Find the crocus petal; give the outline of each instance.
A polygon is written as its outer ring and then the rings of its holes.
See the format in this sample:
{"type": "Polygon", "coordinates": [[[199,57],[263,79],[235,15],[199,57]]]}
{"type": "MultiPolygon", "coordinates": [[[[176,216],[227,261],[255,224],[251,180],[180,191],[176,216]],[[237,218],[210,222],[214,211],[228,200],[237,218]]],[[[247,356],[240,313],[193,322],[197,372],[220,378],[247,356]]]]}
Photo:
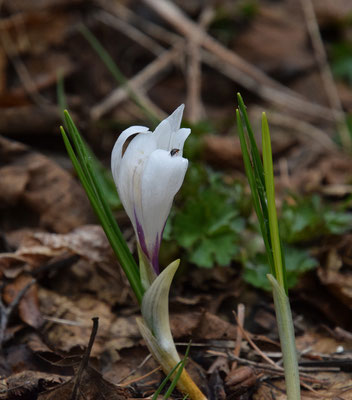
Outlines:
{"type": "Polygon", "coordinates": [[[131,126],[122,132],[119,136],[114,146],[112,151],[111,162],[111,168],[114,179],[116,185],[117,183],[118,173],[122,157],[122,152],[123,146],[128,138],[133,135],[140,132],[145,132],[149,130],[149,128],[142,126],[131,126]]]}
{"type": "Polygon", "coordinates": [[[184,108],[183,104],[177,108],[171,115],[160,123],[157,127],[154,132],[157,142],[158,148],[169,151],[171,151],[173,147],[172,147],[174,139],[173,139],[179,130],[182,118],[184,108]]]}
{"type": "Polygon", "coordinates": [[[142,204],[142,221],[149,258],[152,262],[154,269],[158,274],[158,256],[163,230],[175,195],[182,185],[188,165],[188,160],[181,157],[171,156],[166,150],[157,149],[151,153],[145,164],[141,182],[142,204]]]}
{"type": "Polygon", "coordinates": [[[141,189],[141,178],[144,165],[150,155],[156,148],[156,143],[151,132],[144,132],[136,136],[131,142],[127,148],[121,159],[120,166],[115,182],[121,200],[126,212],[131,220],[136,232],[141,234],[140,224],[142,204],[141,189]]]}
{"type": "Polygon", "coordinates": [[[179,150],[178,154],[176,155],[181,156],[183,155],[183,149],[185,140],[187,139],[191,132],[191,129],[187,128],[180,128],[172,138],[171,149],[175,149],[179,150]]]}
{"type": "Polygon", "coordinates": [[[159,273],[158,256],[162,235],[173,200],[183,181],[188,165],[188,161],[182,157],[184,143],[190,133],[190,129],[180,129],[184,105],[180,105],[170,116],[160,123],[153,134],[144,126],[133,126],[121,133],[114,146],[111,164],[114,180],[122,203],[132,223],[138,239],[140,253],[145,255],[151,269],[152,274],[144,274],[149,280],[148,285],[154,280],[154,273],[159,273]]]}

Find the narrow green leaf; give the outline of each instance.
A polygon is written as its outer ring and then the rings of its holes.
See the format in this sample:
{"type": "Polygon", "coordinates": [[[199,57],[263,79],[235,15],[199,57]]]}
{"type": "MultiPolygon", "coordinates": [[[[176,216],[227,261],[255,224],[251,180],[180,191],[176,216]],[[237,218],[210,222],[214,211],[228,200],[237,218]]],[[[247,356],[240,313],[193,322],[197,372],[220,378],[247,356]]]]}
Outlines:
{"type": "Polygon", "coordinates": [[[71,138],[78,156],[78,158],[75,153],[64,130],[62,128],[64,142],[71,159],[79,177],[85,189],[92,206],[100,221],[114,251],[134,291],[139,302],[141,303],[144,292],[140,279],[138,268],[117,224],[115,219],[112,214],[111,210],[106,201],[103,193],[97,181],[91,157],[79,133],[67,111],[65,111],[65,119],[68,129],[71,138]]]}
{"type": "Polygon", "coordinates": [[[183,361],[184,360],[180,360],[172,369],[160,385],[157,390],[154,394],[151,400],[156,400],[163,389],[176,370],[180,365],[183,361]]]}
{"type": "MultiPolygon", "coordinates": [[[[266,234],[267,238],[265,239],[268,243],[271,249],[271,240],[269,232],[270,231],[269,224],[269,219],[266,199],[265,186],[264,170],[259,151],[257,146],[252,128],[247,114],[246,107],[240,94],[238,92],[237,96],[238,100],[239,108],[244,119],[248,135],[250,146],[250,152],[252,157],[252,161],[255,175],[255,180],[262,211],[266,234]]],[[[269,261],[273,269],[273,265],[270,259],[269,261]]],[[[273,258],[270,256],[271,260],[273,258]]]]}
{"type": "Polygon", "coordinates": [[[240,110],[244,119],[249,139],[251,146],[251,152],[253,156],[253,160],[254,168],[258,176],[260,184],[264,189],[265,182],[264,177],[263,166],[261,160],[260,155],[255,139],[253,131],[251,127],[245,105],[241,95],[237,92],[237,97],[240,110]]]}
{"type": "Polygon", "coordinates": [[[173,380],[164,397],[164,400],[167,400],[172,393],[178,382],[184,369],[188,359],[189,349],[190,351],[190,344],[192,343],[189,343],[187,347],[185,355],[181,363],[173,380]]]}
{"type": "Polygon", "coordinates": [[[265,112],[262,115],[262,135],[263,157],[263,161],[265,181],[265,185],[267,200],[269,219],[270,234],[273,254],[275,271],[275,277],[279,284],[287,291],[287,285],[286,283],[284,266],[282,262],[282,258],[281,245],[279,233],[278,223],[275,200],[275,192],[274,177],[272,156],[270,132],[265,112]]]}
{"type": "MultiPolygon", "coordinates": [[[[266,203],[265,198],[261,201],[258,189],[258,179],[256,179],[256,172],[253,168],[249,154],[246,140],[244,132],[242,125],[241,116],[238,109],[236,111],[237,127],[239,135],[241,147],[245,168],[246,173],[249,183],[251,191],[253,202],[254,208],[256,212],[260,227],[267,255],[270,268],[272,273],[275,273],[274,264],[270,240],[270,234],[268,223],[267,225],[268,218],[263,212],[263,203],[266,203]]],[[[264,196],[263,192],[261,195],[264,196]]]]}

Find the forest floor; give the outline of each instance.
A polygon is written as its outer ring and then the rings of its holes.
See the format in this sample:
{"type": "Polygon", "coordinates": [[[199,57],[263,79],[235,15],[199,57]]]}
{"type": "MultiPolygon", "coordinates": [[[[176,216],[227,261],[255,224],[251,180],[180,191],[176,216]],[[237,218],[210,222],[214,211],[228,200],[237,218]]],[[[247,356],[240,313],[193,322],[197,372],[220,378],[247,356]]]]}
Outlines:
{"type": "MultiPolygon", "coordinates": [[[[284,377],[272,298],[255,267],[256,256],[251,256],[254,223],[235,122],[236,92],[243,94],[253,126],[259,130],[261,111],[266,111],[271,129],[278,200],[286,242],[295,248],[290,295],[300,361],[302,395],[304,399],[352,399],[352,57],[352,5],[350,0],[315,0],[163,1],[163,8],[157,0],[73,0],[4,0],[0,2],[0,266],[1,283],[0,322],[0,399],[73,399],[74,388],[78,388],[78,399],[130,399],[151,398],[165,376],[146,348],[135,321],[140,309],[76,176],[59,132],[63,102],[102,166],[109,167],[111,150],[119,132],[131,125],[152,126],[185,102],[185,123],[193,129],[185,155],[191,160],[184,191],[177,198],[161,259],[166,263],[180,256],[183,262],[170,294],[170,314],[173,336],[182,355],[192,339],[188,371],[209,399],[286,399],[284,377]],[[226,237],[223,257],[210,249],[214,238],[206,232],[188,246],[185,233],[177,224],[178,214],[192,226],[192,207],[186,200],[197,167],[210,176],[200,183],[220,191],[209,196],[216,203],[233,183],[240,189],[245,211],[226,215],[227,235],[237,232],[236,243],[226,237]],[[95,316],[99,324],[92,348],[87,348],[95,316]],[[203,246],[208,256],[195,252],[203,246]],[[251,229],[244,220],[245,214],[252,222],[251,229]],[[82,363],[90,350],[89,364],[82,363]]],[[[136,250],[131,224],[111,191],[117,219],[132,251],[136,250]]],[[[171,398],[184,398],[176,390],[171,398]]]]}

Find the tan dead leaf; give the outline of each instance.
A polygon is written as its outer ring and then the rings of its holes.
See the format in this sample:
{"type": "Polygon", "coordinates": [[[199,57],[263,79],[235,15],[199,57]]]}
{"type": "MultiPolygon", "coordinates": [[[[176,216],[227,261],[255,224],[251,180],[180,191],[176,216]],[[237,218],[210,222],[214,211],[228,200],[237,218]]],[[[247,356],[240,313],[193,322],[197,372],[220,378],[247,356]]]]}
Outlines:
{"type": "Polygon", "coordinates": [[[247,29],[242,30],[236,39],[234,45],[234,50],[247,60],[264,70],[290,76],[294,73],[305,70],[315,64],[314,58],[312,53],[306,45],[306,32],[302,27],[303,23],[301,13],[281,3],[264,4],[260,9],[259,12],[250,23],[247,29]]]}
{"type": "Polygon", "coordinates": [[[339,341],[324,332],[324,334],[313,329],[307,329],[304,334],[296,338],[296,342],[298,350],[302,351],[309,348],[311,353],[319,353],[321,357],[322,354],[329,355],[337,352],[341,346],[346,350],[351,350],[351,345],[349,345],[344,341],[339,341]]]}
{"type": "Polygon", "coordinates": [[[351,268],[346,268],[352,263],[350,262],[352,243],[352,236],[351,234],[343,236],[336,245],[331,247],[327,255],[325,265],[318,268],[318,276],[322,284],[328,288],[328,290],[344,304],[350,308],[352,305],[352,275],[351,268]]]}
{"type": "Polygon", "coordinates": [[[352,3],[348,0],[313,0],[314,9],[318,19],[321,24],[330,23],[340,21],[345,21],[348,16],[352,14],[352,3]]]}
{"type": "MultiPolygon", "coordinates": [[[[75,19],[74,13],[66,13],[59,10],[52,11],[40,9],[33,12],[22,13],[22,10],[6,18],[2,19],[0,26],[0,34],[4,39],[0,47],[5,46],[6,53],[16,55],[30,52],[36,54],[41,53],[48,49],[51,45],[56,45],[61,43],[66,37],[75,19]]],[[[16,1],[7,3],[15,5],[16,1]]],[[[28,5],[32,2],[26,2],[28,5]]]]}
{"type": "Polygon", "coordinates": [[[0,399],[13,400],[31,398],[35,398],[39,392],[57,385],[59,385],[69,380],[70,377],[36,371],[22,371],[22,372],[14,374],[7,378],[0,381],[1,386],[0,395],[0,399]],[[6,390],[2,389],[6,388],[6,390]]]}
{"type": "MultiPolygon", "coordinates": [[[[88,366],[83,373],[79,388],[80,393],[82,393],[82,397],[87,400],[127,400],[132,399],[131,392],[128,388],[124,388],[120,386],[111,383],[104,379],[102,375],[92,367],[88,366]]],[[[70,400],[71,398],[74,384],[74,380],[45,393],[39,394],[38,400],[70,400]]]]}
{"type": "Polygon", "coordinates": [[[78,299],[74,300],[43,288],[39,288],[39,295],[41,310],[44,317],[48,321],[45,328],[47,336],[50,342],[57,349],[65,352],[69,352],[75,347],[79,346],[84,347],[87,345],[91,331],[91,321],[92,317],[99,317],[99,328],[92,351],[92,356],[98,356],[104,351],[107,341],[113,338],[110,331],[111,324],[115,317],[110,310],[110,307],[93,296],[85,295],[81,295],[78,299]]]}
{"type": "MultiPolygon", "coordinates": [[[[21,300],[18,306],[19,314],[22,321],[31,326],[38,329],[42,326],[43,322],[42,316],[39,307],[39,303],[38,296],[37,287],[34,283],[27,291],[21,300]]],[[[31,281],[32,281],[32,277],[25,275],[19,275],[15,280],[15,281],[5,286],[3,298],[4,297],[5,303],[10,304],[21,290],[23,288],[31,281]]]]}
{"type": "Polygon", "coordinates": [[[20,197],[24,191],[27,184],[29,180],[29,173],[22,168],[18,166],[6,166],[1,169],[0,193],[2,193],[1,197],[1,201],[6,205],[12,205],[18,203],[20,197]]]}
{"type": "Polygon", "coordinates": [[[232,167],[237,169],[242,168],[243,164],[240,144],[238,138],[228,137],[224,137],[213,135],[209,135],[204,138],[204,144],[205,148],[204,155],[208,162],[219,167],[232,167]]]}
{"type": "MultiPolygon", "coordinates": [[[[321,373],[312,374],[312,377],[323,383],[319,388],[316,383],[312,391],[302,390],[301,395],[301,400],[313,400],[311,399],[328,400],[336,399],[343,400],[352,400],[352,388],[350,374],[341,372],[335,373],[319,372],[321,373]]],[[[261,383],[257,391],[253,396],[253,400],[273,399],[278,400],[286,400],[284,380],[277,381],[276,379],[274,387],[272,384],[261,383]]]]}
{"type": "Polygon", "coordinates": [[[58,70],[63,78],[75,71],[75,65],[68,56],[61,52],[50,50],[50,52],[38,55],[31,56],[26,63],[26,67],[31,78],[31,85],[30,89],[24,86],[22,80],[7,89],[0,97],[0,107],[12,107],[0,109],[0,115],[2,118],[0,125],[0,134],[13,138],[29,133],[33,134],[46,133],[57,134],[57,127],[62,123],[60,111],[57,106],[47,105],[39,107],[35,105],[28,104],[28,92],[40,91],[57,84],[58,70]],[[15,119],[22,116],[22,120],[15,119]]]}
{"type": "Polygon", "coordinates": [[[181,314],[171,314],[170,319],[170,323],[174,338],[190,337],[193,339],[200,339],[204,340],[221,339],[231,340],[236,338],[236,327],[228,322],[227,322],[215,315],[208,312],[185,312],[181,314]]]}
{"type": "MultiPolygon", "coordinates": [[[[42,232],[34,233],[32,237],[39,245],[52,250],[54,253],[59,250],[65,250],[81,256],[93,262],[111,261],[111,257],[112,253],[110,245],[101,226],[95,225],[87,225],[85,226],[81,226],[69,233],[65,234],[54,234],[42,232]]],[[[28,254],[31,248],[22,247],[21,254],[28,254]]]]}
{"type": "MultiPolygon", "coordinates": [[[[3,163],[7,165],[0,168],[0,175],[4,176],[9,167],[16,168],[20,181],[16,186],[25,189],[20,193],[15,191],[15,196],[18,202],[11,205],[20,209],[21,220],[16,223],[23,225],[23,214],[29,219],[36,215],[41,226],[59,232],[68,232],[74,228],[90,221],[92,217],[90,206],[82,188],[71,175],[48,158],[32,151],[25,145],[0,137],[0,157],[3,163]],[[25,179],[26,185],[22,184],[25,179]]],[[[1,185],[0,202],[10,197],[5,193],[13,193],[13,182],[4,180],[1,185]]],[[[11,223],[15,224],[15,216],[11,215],[11,223]]]]}

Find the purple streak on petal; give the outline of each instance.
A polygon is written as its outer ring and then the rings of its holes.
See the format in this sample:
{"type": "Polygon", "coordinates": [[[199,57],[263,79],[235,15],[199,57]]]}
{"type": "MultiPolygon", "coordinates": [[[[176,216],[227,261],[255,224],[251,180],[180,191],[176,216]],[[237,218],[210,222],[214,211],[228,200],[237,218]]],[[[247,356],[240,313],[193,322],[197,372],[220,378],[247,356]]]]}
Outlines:
{"type": "Polygon", "coordinates": [[[159,275],[159,261],[158,259],[160,247],[161,242],[159,238],[159,234],[157,234],[157,235],[153,251],[152,259],[152,263],[154,270],[157,275],[159,275]]]}
{"type": "Polygon", "coordinates": [[[136,221],[137,234],[140,246],[142,250],[148,258],[149,259],[150,259],[147,248],[145,240],[145,237],[143,229],[137,217],[136,212],[134,209],[135,222],[136,221]]]}

